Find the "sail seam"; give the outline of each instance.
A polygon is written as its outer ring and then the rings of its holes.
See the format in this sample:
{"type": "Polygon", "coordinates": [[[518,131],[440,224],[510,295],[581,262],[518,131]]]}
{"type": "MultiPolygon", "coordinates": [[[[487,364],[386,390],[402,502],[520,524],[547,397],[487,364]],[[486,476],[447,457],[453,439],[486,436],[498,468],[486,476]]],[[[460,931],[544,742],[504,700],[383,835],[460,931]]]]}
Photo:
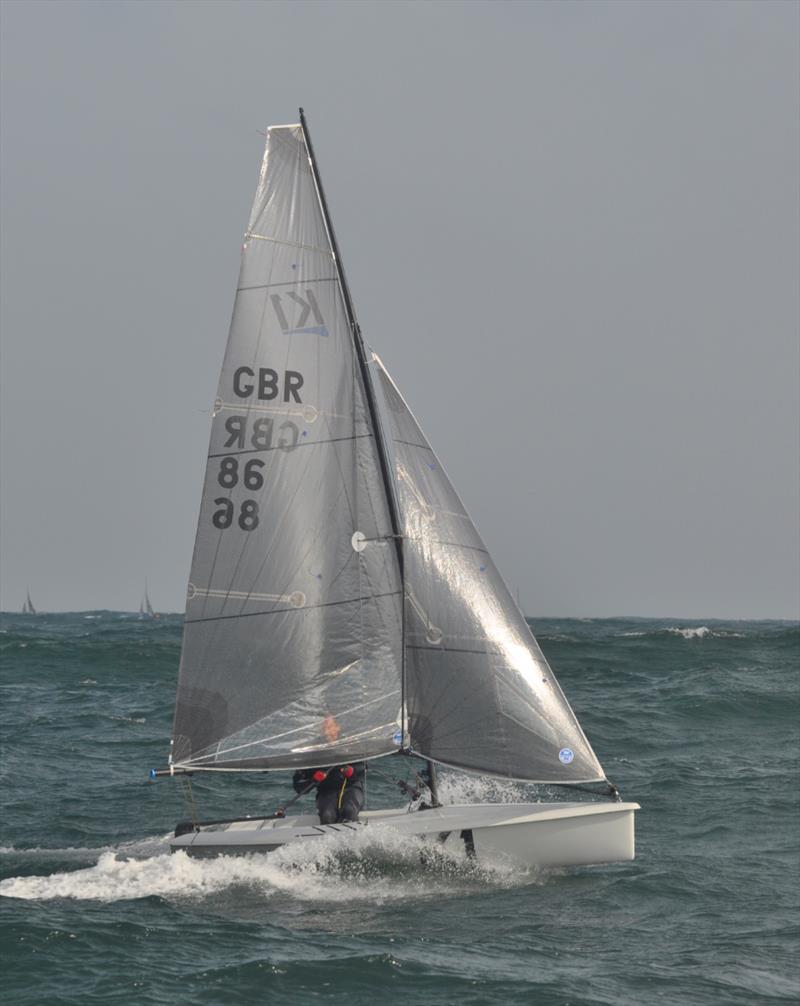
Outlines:
{"type": "Polygon", "coordinates": [[[232,450],[207,455],[209,459],[213,458],[242,455],[256,453],[266,453],[271,451],[282,450],[287,453],[301,447],[317,446],[372,438],[373,433],[345,437],[333,438],[326,440],[307,441],[299,442],[290,448],[283,446],[274,446],[262,448],[254,448],[239,450],[232,450]]]}
{"type": "Polygon", "coordinates": [[[306,612],[310,610],[348,604],[352,604],[394,596],[401,594],[402,590],[397,590],[378,594],[374,594],[332,602],[327,602],[299,607],[273,609],[269,611],[249,612],[243,612],[235,614],[203,617],[194,619],[185,619],[186,624],[192,624],[233,619],[302,611],[306,612]]]}
{"type": "Polygon", "coordinates": [[[236,292],[243,292],[280,287],[290,286],[294,287],[302,285],[308,285],[316,283],[331,282],[337,282],[338,277],[334,276],[333,277],[311,278],[301,280],[297,279],[290,281],[285,281],[274,283],[260,284],[237,287],[236,292]]]}
{"type": "Polygon", "coordinates": [[[316,252],[329,256],[335,261],[335,257],[333,253],[330,249],[324,249],[316,246],[295,242],[285,240],[252,232],[245,232],[245,240],[254,239],[316,252]]]}
{"type": "Polygon", "coordinates": [[[306,596],[300,592],[294,592],[290,594],[260,593],[227,589],[203,588],[194,586],[193,592],[190,601],[196,597],[204,597],[251,601],[256,600],[292,603],[292,607],[303,607],[302,599],[306,596]],[[293,603],[293,598],[300,603],[293,603]]]}
{"type": "Polygon", "coordinates": [[[434,544],[465,549],[483,553],[489,555],[488,550],[484,547],[475,546],[464,544],[457,542],[446,541],[434,539],[428,539],[406,535],[405,540],[409,541],[422,542],[426,544],[434,544]]]}
{"type": "Polygon", "coordinates": [[[471,654],[483,656],[499,656],[503,657],[506,655],[500,650],[460,648],[440,645],[428,645],[407,643],[408,649],[429,650],[439,652],[458,653],[471,654]]]}
{"type": "MultiPolygon", "coordinates": [[[[236,759],[235,763],[228,765],[216,765],[196,764],[190,760],[185,760],[175,763],[175,769],[182,768],[189,771],[230,773],[237,772],[263,772],[267,770],[279,771],[285,769],[285,765],[275,765],[271,763],[268,767],[263,763],[268,759],[249,758],[251,759],[236,759]],[[246,767],[238,765],[239,761],[261,761],[261,766],[246,767]]],[[[380,758],[396,756],[397,750],[393,745],[391,750],[384,751],[368,755],[365,760],[372,761],[380,758]]],[[[306,767],[294,762],[288,768],[306,767]]]]}
{"type": "Polygon", "coordinates": [[[393,438],[393,443],[401,444],[406,446],[410,446],[426,450],[434,454],[432,447],[429,445],[424,444],[420,444],[413,442],[393,438]]]}
{"type": "Polygon", "coordinates": [[[250,402],[245,403],[227,402],[217,399],[214,404],[213,417],[223,410],[240,412],[255,413],[261,412],[278,416],[295,416],[300,417],[307,423],[314,423],[321,415],[334,419],[347,419],[342,414],[331,412],[320,412],[315,406],[305,405],[302,409],[260,405],[250,402]]]}

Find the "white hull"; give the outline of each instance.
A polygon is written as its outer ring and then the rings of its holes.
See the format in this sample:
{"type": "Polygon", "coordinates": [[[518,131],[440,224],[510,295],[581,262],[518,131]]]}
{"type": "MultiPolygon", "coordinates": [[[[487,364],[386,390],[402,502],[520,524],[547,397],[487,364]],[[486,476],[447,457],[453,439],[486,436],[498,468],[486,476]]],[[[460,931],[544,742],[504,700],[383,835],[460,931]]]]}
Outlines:
{"type": "Polygon", "coordinates": [[[563,867],[626,861],[635,858],[634,814],[640,805],[633,803],[522,803],[518,804],[486,804],[445,806],[410,813],[405,809],[362,812],[358,822],[322,826],[315,815],[297,815],[281,819],[257,818],[228,822],[203,824],[171,840],[172,851],[184,851],[193,856],[231,855],[268,852],[290,843],[304,844],[333,834],[356,833],[377,826],[390,828],[403,835],[431,841],[482,859],[506,858],[528,866],[563,867]]]}

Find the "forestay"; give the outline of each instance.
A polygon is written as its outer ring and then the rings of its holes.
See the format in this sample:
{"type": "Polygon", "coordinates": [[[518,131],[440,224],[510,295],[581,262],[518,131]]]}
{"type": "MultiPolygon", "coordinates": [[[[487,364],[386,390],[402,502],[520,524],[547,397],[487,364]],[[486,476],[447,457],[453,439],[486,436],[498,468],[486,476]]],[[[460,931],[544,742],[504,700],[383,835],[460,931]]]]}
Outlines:
{"type": "Polygon", "coordinates": [[[432,449],[380,359],[375,362],[389,417],[387,433],[393,440],[397,496],[403,525],[406,610],[406,692],[411,748],[421,755],[455,766],[526,780],[566,783],[603,781],[604,773],[527,624],[494,565],[478,533],[432,449]]]}
{"type": "Polygon", "coordinates": [[[375,440],[331,246],[300,125],[270,128],[258,187],[243,248],[237,293],[212,423],[209,451],[189,586],[173,736],[172,764],[192,768],[289,768],[363,759],[397,750],[402,673],[401,582],[375,440]]]}

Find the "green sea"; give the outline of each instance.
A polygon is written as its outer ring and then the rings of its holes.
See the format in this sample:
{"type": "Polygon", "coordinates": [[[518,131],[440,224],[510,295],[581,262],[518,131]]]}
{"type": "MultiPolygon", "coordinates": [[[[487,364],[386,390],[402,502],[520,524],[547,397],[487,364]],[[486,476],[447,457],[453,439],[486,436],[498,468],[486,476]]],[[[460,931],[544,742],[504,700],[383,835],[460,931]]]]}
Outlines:
{"type": "MultiPolygon", "coordinates": [[[[148,781],[148,769],[165,764],[180,648],[181,616],[146,622],[120,612],[97,612],[36,616],[4,615],[0,624],[2,765],[0,908],[3,1001],[11,1006],[62,1004],[351,1004],[608,1006],[797,1004],[800,1000],[800,625],[788,622],[536,619],[530,624],[608,774],[626,799],[638,801],[636,861],[604,867],[541,871],[429,855],[388,835],[320,843],[264,856],[197,861],[169,853],[165,842],[177,820],[187,817],[186,796],[178,780],[148,781]]],[[[287,773],[194,780],[194,800],[205,817],[272,811],[291,794],[287,773]]],[[[552,798],[552,792],[441,770],[445,800],[552,798]]],[[[400,759],[384,759],[368,783],[370,805],[397,805],[400,759]]]]}

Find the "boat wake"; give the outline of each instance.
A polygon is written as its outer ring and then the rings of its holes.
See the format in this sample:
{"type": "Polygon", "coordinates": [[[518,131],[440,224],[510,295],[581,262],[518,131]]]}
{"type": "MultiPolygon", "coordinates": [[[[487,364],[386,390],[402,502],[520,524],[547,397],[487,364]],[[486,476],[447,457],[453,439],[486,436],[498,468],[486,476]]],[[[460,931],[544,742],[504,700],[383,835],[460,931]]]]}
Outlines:
{"type": "Polygon", "coordinates": [[[504,889],[543,881],[545,874],[506,863],[475,862],[456,852],[398,835],[388,829],[373,826],[368,834],[334,836],[301,846],[287,846],[265,855],[194,859],[181,852],[172,854],[161,852],[141,859],[131,850],[105,850],[91,867],[36,876],[10,877],[0,882],[0,896],[32,901],[63,899],[109,902],[155,897],[171,900],[200,899],[241,888],[261,899],[281,896],[299,901],[384,903],[389,900],[421,900],[504,889]]]}

